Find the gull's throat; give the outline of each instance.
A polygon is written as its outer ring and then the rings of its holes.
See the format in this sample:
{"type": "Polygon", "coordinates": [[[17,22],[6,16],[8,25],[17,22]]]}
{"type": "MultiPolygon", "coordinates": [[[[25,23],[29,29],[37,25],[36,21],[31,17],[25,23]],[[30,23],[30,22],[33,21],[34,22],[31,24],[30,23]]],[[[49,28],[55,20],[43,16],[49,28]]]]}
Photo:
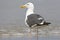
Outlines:
{"type": "Polygon", "coordinates": [[[31,15],[29,14],[34,14],[34,9],[28,9],[26,13],[26,16],[31,15]]]}

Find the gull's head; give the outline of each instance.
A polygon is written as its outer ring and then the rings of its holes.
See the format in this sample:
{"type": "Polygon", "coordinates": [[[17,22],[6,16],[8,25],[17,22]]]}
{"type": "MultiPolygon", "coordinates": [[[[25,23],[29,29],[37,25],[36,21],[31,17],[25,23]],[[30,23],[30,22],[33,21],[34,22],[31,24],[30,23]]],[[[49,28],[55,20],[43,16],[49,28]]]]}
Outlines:
{"type": "Polygon", "coordinates": [[[31,8],[30,9],[32,8],[33,10],[34,6],[33,3],[29,2],[30,3],[26,3],[26,4],[19,7],[23,8],[29,8],[27,9],[31,8]]]}

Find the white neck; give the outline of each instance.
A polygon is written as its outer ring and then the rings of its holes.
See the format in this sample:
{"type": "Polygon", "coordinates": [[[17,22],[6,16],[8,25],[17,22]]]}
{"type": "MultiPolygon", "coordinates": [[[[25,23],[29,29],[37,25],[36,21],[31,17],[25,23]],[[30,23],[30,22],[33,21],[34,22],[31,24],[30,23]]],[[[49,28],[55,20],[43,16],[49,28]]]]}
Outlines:
{"type": "Polygon", "coordinates": [[[26,17],[31,14],[34,14],[34,9],[28,9],[26,13],[26,17]]]}

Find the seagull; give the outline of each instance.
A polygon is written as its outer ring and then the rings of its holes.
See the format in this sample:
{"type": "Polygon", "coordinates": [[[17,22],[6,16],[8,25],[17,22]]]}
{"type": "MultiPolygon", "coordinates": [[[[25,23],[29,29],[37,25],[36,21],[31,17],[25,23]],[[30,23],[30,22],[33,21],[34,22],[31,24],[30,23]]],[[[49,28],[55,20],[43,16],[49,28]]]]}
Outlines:
{"type": "MultiPolygon", "coordinates": [[[[34,27],[37,26],[35,27],[40,26],[52,24],[50,22],[46,22],[43,17],[38,14],[37,15],[34,11],[34,4],[30,2],[27,3],[19,7],[23,8],[27,8],[26,14],[25,21],[26,26],[31,27],[29,28],[34,27]]],[[[38,13],[38,12],[37,11],[37,13],[38,13]]]]}

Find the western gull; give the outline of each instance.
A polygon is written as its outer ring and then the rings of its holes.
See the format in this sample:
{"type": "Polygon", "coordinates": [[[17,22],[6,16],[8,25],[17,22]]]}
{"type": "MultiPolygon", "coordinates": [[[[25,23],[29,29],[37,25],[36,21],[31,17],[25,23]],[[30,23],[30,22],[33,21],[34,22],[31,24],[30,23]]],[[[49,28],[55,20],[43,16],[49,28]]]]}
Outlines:
{"type": "Polygon", "coordinates": [[[46,22],[43,17],[38,14],[35,14],[34,11],[34,7],[33,3],[29,2],[27,3],[26,4],[21,6],[21,8],[27,8],[25,21],[26,26],[29,26],[30,28],[36,26],[40,26],[52,24],[50,22],[46,22]]]}

